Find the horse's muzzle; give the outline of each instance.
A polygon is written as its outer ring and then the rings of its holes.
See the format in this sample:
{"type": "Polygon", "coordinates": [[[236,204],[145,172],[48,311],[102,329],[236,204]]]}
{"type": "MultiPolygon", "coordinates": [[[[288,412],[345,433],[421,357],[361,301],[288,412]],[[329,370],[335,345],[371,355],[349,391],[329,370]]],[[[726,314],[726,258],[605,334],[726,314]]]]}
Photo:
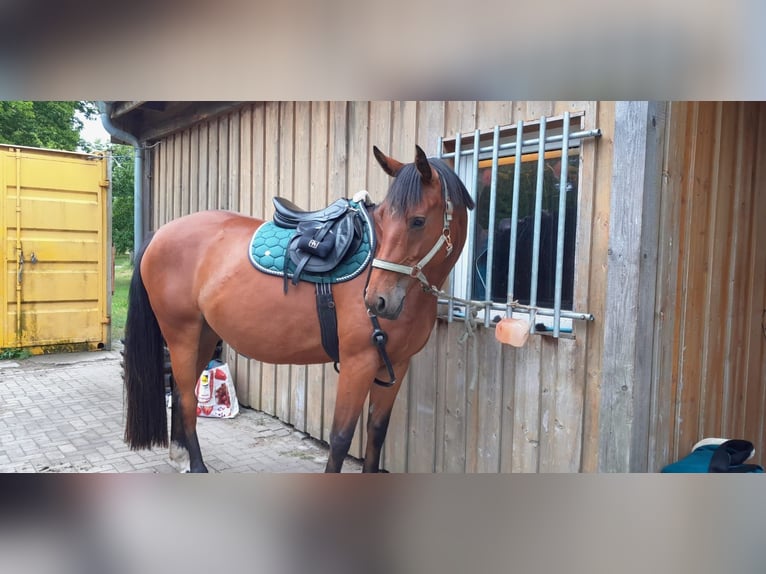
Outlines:
{"type": "Polygon", "coordinates": [[[399,296],[395,293],[390,295],[376,294],[367,293],[365,297],[365,303],[369,312],[381,318],[391,320],[397,319],[401,312],[403,307],[405,296],[399,296]]]}

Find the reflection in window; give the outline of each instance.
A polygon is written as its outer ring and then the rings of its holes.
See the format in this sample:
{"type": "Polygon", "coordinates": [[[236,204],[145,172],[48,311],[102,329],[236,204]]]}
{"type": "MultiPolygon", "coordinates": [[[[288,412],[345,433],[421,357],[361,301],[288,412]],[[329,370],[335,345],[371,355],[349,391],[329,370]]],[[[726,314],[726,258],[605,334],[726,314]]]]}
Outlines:
{"type": "MultiPolygon", "coordinates": [[[[503,157],[498,159],[493,254],[492,286],[486,285],[487,257],[490,205],[491,159],[479,162],[476,222],[474,241],[473,290],[471,298],[475,300],[491,300],[498,303],[506,303],[508,294],[508,275],[513,184],[516,157],[503,157]]],[[[561,149],[545,152],[538,277],[537,306],[554,307],[560,176],[562,165],[561,149]]],[[[520,180],[518,221],[516,249],[516,268],[511,292],[513,299],[522,304],[530,304],[530,292],[534,227],[534,215],[538,153],[530,153],[522,156],[520,180]]],[[[574,148],[569,151],[566,190],[566,218],[564,234],[564,259],[561,309],[573,310],[574,257],[579,163],[578,149],[574,148]]]]}

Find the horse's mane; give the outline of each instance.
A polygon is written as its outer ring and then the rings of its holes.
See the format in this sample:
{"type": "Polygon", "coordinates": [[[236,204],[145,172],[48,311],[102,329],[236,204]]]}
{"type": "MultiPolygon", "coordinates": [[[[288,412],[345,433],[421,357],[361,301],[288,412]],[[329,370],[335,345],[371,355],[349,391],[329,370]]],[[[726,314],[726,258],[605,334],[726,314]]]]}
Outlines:
{"type": "MultiPolygon", "coordinates": [[[[389,190],[386,200],[394,211],[403,213],[410,207],[418,205],[422,200],[421,176],[414,162],[403,166],[397,174],[389,190]]],[[[474,202],[463,183],[451,167],[445,162],[438,158],[428,158],[429,163],[436,171],[442,184],[454,206],[463,206],[469,209],[474,209],[474,202]]]]}

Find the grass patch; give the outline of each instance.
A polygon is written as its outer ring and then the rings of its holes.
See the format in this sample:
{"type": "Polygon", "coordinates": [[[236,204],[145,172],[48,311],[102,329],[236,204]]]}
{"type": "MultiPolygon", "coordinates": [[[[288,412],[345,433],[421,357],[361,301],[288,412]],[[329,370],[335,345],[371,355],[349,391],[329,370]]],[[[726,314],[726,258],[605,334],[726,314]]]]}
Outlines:
{"type": "Polygon", "coordinates": [[[24,348],[5,348],[0,350],[0,360],[8,360],[25,359],[30,357],[31,353],[28,349],[24,348]]]}
{"type": "Polygon", "coordinates": [[[117,255],[115,258],[114,292],[112,298],[112,339],[116,341],[124,337],[126,319],[127,315],[129,285],[132,275],[133,270],[129,255],[117,255]]]}

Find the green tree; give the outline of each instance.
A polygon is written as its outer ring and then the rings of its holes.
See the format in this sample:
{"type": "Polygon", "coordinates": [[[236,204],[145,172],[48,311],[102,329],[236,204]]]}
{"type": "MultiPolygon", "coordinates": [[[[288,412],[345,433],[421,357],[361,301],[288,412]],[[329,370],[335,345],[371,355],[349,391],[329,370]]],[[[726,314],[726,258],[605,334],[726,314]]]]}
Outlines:
{"type": "Polygon", "coordinates": [[[78,112],[87,118],[93,117],[98,113],[94,102],[84,101],[0,101],[0,143],[74,151],[87,148],[87,143],[79,136],[83,125],[78,116],[78,112]]]}
{"type": "Polygon", "coordinates": [[[133,219],[134,207],[133,203],[134,193],[134,149],[130,146],[112,145],[112,194],[113,198],[112,213],[112,231],[113,243],[118,253],[126,253],[133,250],[134,244],[134,234],[133,219]]]}

